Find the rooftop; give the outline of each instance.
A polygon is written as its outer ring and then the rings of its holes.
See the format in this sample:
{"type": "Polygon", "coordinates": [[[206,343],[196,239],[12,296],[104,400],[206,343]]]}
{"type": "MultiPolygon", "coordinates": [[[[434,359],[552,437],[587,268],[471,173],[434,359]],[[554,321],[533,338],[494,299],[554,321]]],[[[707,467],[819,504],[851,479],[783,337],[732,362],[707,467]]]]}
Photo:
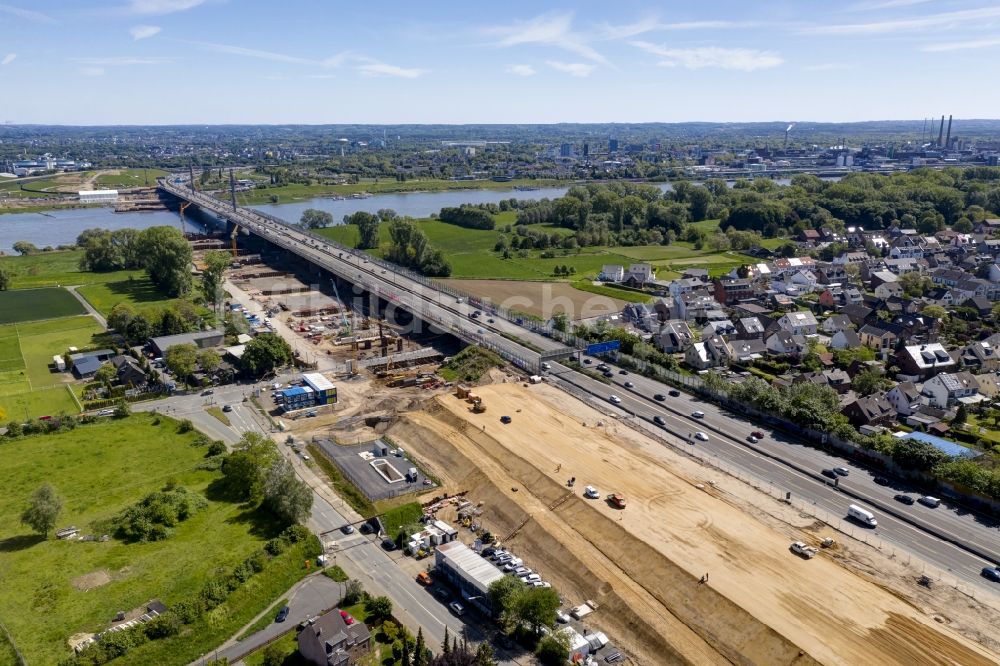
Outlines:
{"type": "Polygon", "coordinates": [[[929,444],[940,451],[950,456],[971,458],[981,456],[979,452],[954,442],[921,432],[898,432],[893,435],[900,439],[910,439],[915,440],[929,444]]]}

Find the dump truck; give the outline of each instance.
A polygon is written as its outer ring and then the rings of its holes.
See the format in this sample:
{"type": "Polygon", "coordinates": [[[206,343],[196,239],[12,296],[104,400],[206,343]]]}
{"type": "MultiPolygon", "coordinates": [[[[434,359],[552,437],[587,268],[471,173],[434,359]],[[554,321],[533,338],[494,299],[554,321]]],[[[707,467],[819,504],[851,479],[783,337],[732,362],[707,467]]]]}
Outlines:
{"type": "Polygon", "coordinates": [[[481,398],[477,397],[477,399],[473,402],[472,411],[474,413],[482,413],[486,411],[486,407],[481,398]]]}
{"type": "Polygon", "coordinates": [[[624,496],[618,493],[611,493],[608,497],[608,501],[616,508],[620,509],[624,509],[626,506],[626,500],[624,496]]]}

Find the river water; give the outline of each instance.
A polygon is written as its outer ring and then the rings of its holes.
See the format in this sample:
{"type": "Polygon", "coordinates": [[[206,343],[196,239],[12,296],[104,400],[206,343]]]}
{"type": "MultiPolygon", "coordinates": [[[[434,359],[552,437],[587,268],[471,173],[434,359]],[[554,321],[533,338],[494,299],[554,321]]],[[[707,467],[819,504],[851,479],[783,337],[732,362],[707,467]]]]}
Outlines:
{"type": "MultiPolygon", "coordinates": [[[[437,212],[442,208],[470,204],[497,203],[505,199],[528,199],[557,198],[566,193],[567,186],[532,190],[456,190],[448,191],[377,194],[365,199],[337,199],[322,197],[292,203],[259,205],[254,207],[290,222],[297,222],[306,208],[314,208],[330,212],[336,224],[340,224],[344,216],[359,211],[376,212],[380,209],[391,208],[401,215],[421,218],[437,212]]],[[[110,208],[84,208],[80,209],[59,209],[37,213],[13,213],[0,215],[0,252],[11,253],[13,244],[21,240],[31,242],[40,248],[72,244],[82,230],[90,228],[120,229],[128,227],[140,229],[162,225],[180,227],[180,216],[174,211],[116,213],[110,208]]],[[[187,230],[203,231],[205,220],[200,223],[198,216],[186,215],[187,230]]],[[[671,183],[655,183],[663,191],[671,190],[671,183]]],[[[777,179],[777,184],[788,184],[788,179],[777,179]]]]}

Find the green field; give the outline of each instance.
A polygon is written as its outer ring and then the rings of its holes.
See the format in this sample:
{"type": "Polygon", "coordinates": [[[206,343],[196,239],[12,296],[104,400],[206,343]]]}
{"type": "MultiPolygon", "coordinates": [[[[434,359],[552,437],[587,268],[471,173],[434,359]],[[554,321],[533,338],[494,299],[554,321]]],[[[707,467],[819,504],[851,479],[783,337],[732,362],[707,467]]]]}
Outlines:
{"type": "MultiPolygon", "coordinates": [[[[216,571],[239,563],[275,533],[273,524],[264,516],[217,497],[209,487],[220,473],[195,469],[205,456],[205,448],[191,445],[198,433],[177,434],[177,422],[161,417],[157,426],[154,415],[140,414],[123,421],[107,420],[66,432],[7,441],[0,462],[0,475],[5,481],[0,510],[0,616],[29,664],[54,664],[69,653],[65,639],[74,634],[105,629],[117,611],[140,607],[157,597],[169,605],[196,592],[216,571]],[[154,543],[90,542],[40,540],[18,521],[27,497],[43,482],[51,483],[65,502],[58,526],[75,525],[89,535],[94,522],[107,519],[148,493],[161,488],[170,479],[196,492],[207,492],[209,506],[175,528],[171,538],[154,543]]],[[[253,588],[245,590],[244,606],[228,609],[231,616],[220,614],[210,632],[232,632],[265,607],[292,584],[280,576],[269,583],[265,571],[255,590],[272,596],[259,600],[253,588]]],[[[198,657],[198,652],[182,654],[181,643],[186,640],[188,649],[209,648],[189,645],[200,633],[196,627],[192,635],[141,647],[151,663],[184,663],[198,657]],[[171,659],[161,653],[169,647],[171,659]]],[[[300,576],[301,560],[291,568],[291,583],[300,576]]],[[[141,656],[129,654],[124,663],[143,663],[141,656]]]]}
{"type": "Polygon", "coordinates": [[[78,265],[83,254],[82,250],[47,252],[24,256],[0,256],[0,267],[7,271],[12,279],[11,289],[21,289],[65,285],[78,285],[126,280],[131,275],[138,277],[143,275],[143,271],[122,271],[103,273],[80,271],[78,265]]]}
{"type": "Polygon", "coordinates": [[[56,287],[24,290],[15,290],[0,292],[0,324],[5,324],[70,316],[86,313],[86,309],[68,290],[56,287]]]}
{"type": "Polygon", "coordinates": [[[96,188],[117,188],[156,187],[156,178],[165,176],[169,173],[160,169],[136,169],[123,169],[117,174],[111,174],[107,173],[99,175],[95,180],[96,188]]]}
{"type": "Polygon", "coordinates": [[[77,290],[93,307],[104,315],[108,315],[114,306],[120,303],[127,303],[131,305],[138,311],[150,311],[156,309],[161,309],[180,300],[167,298],[144,274],[137,274],[130,279],[120,281],[86,285],[77,290]]]}
{"type": "Polygon", "coordinates": [[[12,418],[29,418],[46,415],[55,415],[63,412],[73,414],[79,412],[79,407],[71,392],[71,375],[52,371],[52,355],[65,353],[70,346],[84,348],[100,344],[103,330],[90,315],[0,326],[0,423],[12,418]]]}
{"type": "MultiPolygon", "coordinates": [[[[293,184],[256,189],[238,194],[239,205],[270,203],[272,194],[277,197],[280,204],[329,194],[346,195],[365,192],[369,193],[408,192],[460,190],[512,190],[515,186],[549,187],[570,186],[570,181],[522,179],[508,182],[483,181],[419,180],[410,180],[399,182],[393,179],[385,179],[379,180],[365,179],[355,184],[333,185],[318,184],[310,185],[293,184]]],[[[219,195],[225,198],[229,197],[227,193],[219,195]]]]}
{"type": "MultiPolygon", "coordinates": [[[[754,263],[758,260],[736,252],[719,252],[709,249],[695,250],[689,242],[678,242],[668,245],[617,247],[587,247],[564,254],[562,250],[554,250],[555,258],[542,259],[540,250],[528,250],[528,257],[504,259],[493,249],[501,233],[497,231],[467,229],[435,220],[426,219],[418,221],[433,246],[442,250],[452,266],[452,278],[510,279],[517,280],[553,280],[556,265],[575,268],[574,277],[597,276],[605,264],[627,265],[637,262],[650,262],[664,273],[658,277],[670,279],[686,268],[698,267],[708,269],[712,276],[722,274],[742,264],[754,263]]],[[[359,236],[356,225],[338,225],[319,230],[321,234],[347,246],[356,246],[359,236]]],[[[368,252],[381,257],[389,241],[386,224],[380,230],[380,248],[368,252]]],[[[545,226],[546,231],[569,231],[545,226]]]]}

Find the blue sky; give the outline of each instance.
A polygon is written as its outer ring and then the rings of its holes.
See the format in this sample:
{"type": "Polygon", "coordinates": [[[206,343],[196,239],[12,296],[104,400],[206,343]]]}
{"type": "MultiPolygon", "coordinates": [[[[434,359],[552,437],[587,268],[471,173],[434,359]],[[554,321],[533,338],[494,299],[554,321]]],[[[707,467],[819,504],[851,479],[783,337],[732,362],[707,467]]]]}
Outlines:
{"type": "Polygon", "coordinates": [[[944,113],[961,118],[1000,117],[1000,4],[993,0],[719,1],[656,3],[627,0],[557,4],[508,0],[501,2],[374,2],[219,0],[0,0],[0,122],[75,124],[268,123],[497,123],[919,119],[944,113]]]}

